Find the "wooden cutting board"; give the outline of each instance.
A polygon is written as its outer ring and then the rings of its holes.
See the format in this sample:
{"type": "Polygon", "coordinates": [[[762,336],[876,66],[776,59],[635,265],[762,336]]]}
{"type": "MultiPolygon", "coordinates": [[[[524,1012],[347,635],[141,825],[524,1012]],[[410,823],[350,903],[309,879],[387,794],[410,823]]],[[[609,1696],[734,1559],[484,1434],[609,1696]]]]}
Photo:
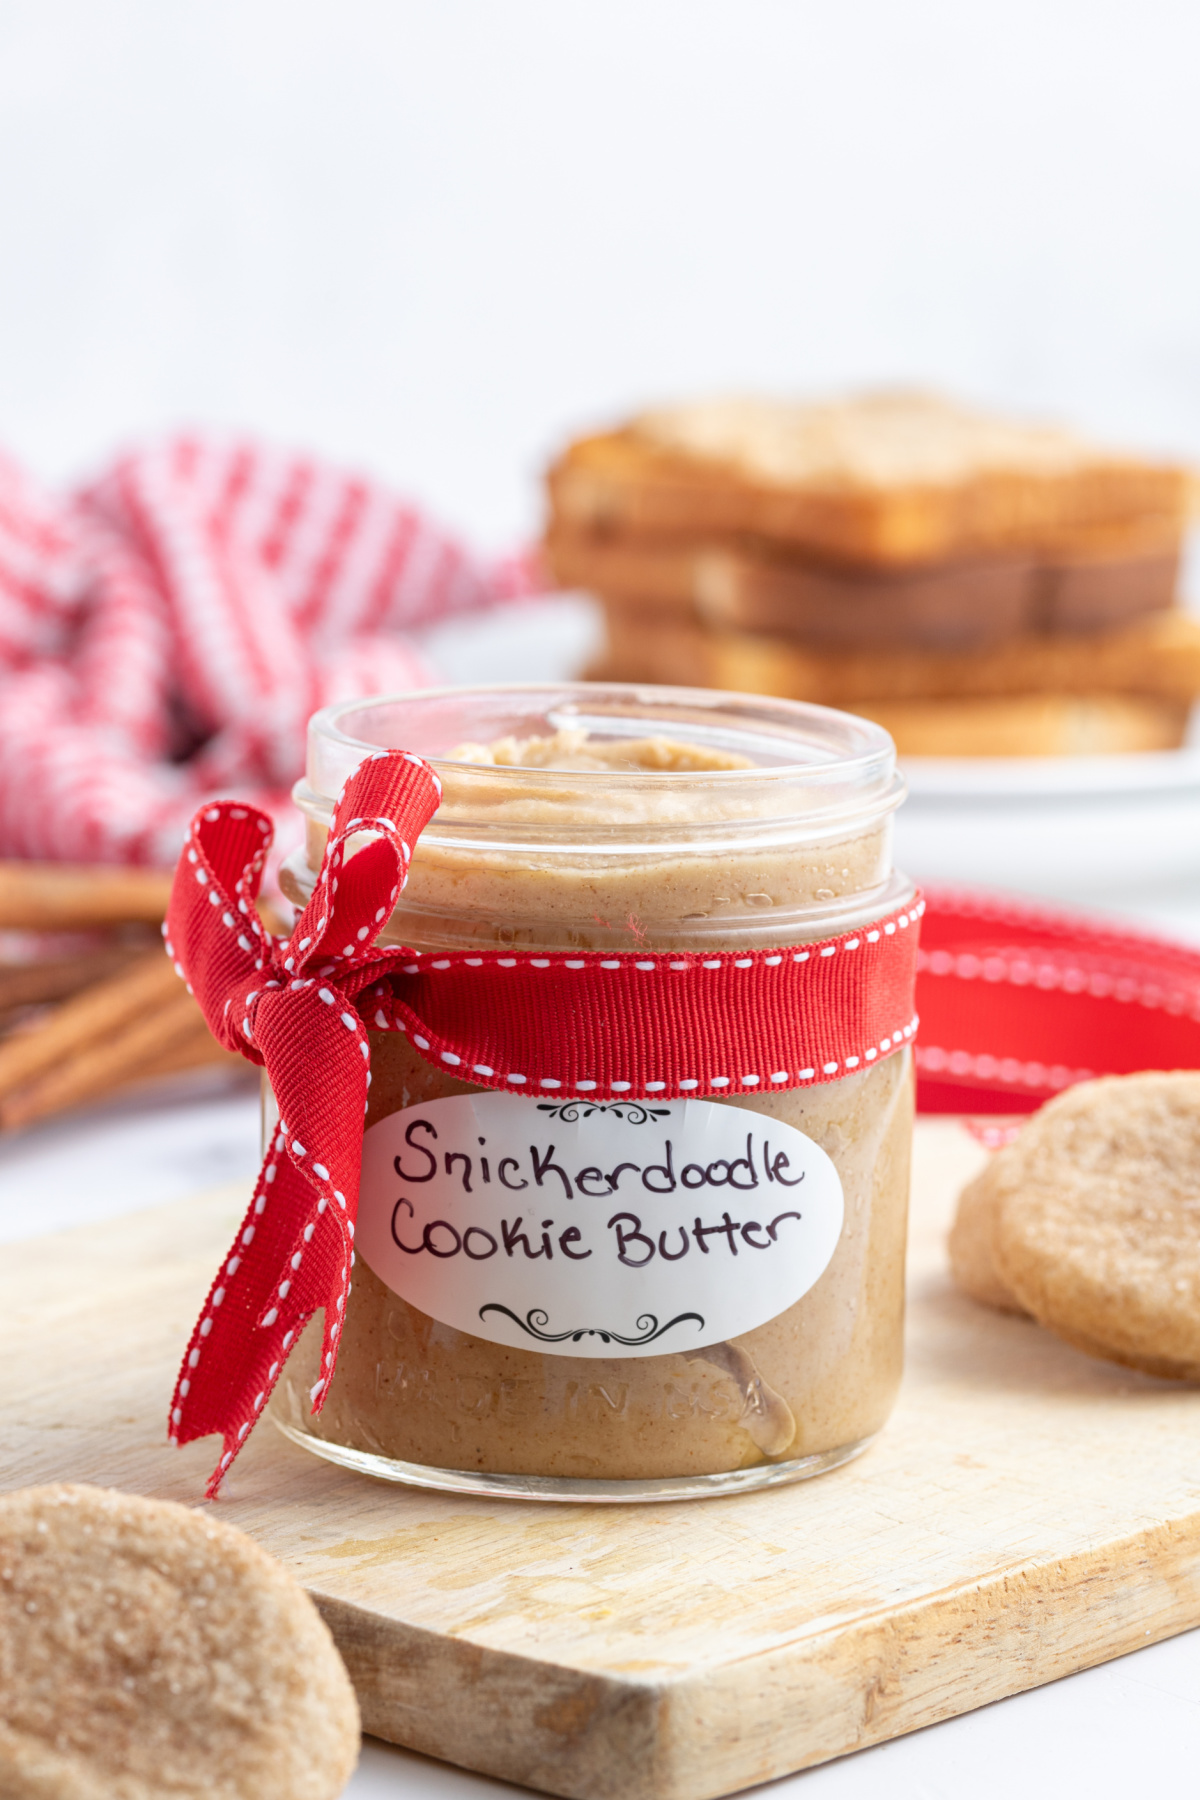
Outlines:
{"type": "MultiPolygon", "coordinates": [[[[629,1508],[573,1507],[463,1499],[404,1489],[333,1469],[261,1428],[237,1465],[219,1510],[292,1567],[316,1597],[349,1663],[369,1731],[466,1766],[580,1800],[708,1800],[964,1711],[1200,1624],[1200,1393],[1086,1359],[1031,1324],[977,1309],[948,1285],[942,1243],[955,1192],[984,1156],[955,1121],[927,1121],[918,1129],[908,1373],[894,1421],[863,1459],[809,1483],[740,1498],[629,1508]]],[[[216,1440],[174,1452],[163,1443],[163,1417],[178,1357],[244,1196],[230,1190],[5,1250],[0,1278],[0,1483],[8,1487],[66,1477],[196,1502],[216,1440]]]]}

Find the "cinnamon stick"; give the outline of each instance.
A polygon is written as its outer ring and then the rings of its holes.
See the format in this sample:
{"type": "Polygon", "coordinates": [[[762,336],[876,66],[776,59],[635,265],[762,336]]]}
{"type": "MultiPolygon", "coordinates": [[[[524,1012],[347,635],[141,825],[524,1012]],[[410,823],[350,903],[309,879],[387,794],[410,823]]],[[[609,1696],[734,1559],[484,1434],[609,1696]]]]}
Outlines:
{"type": "Polygon", "coordinates": [[[66,957],[59,957],[19,964],[0,964],[0,1012],[65,998],[98,981],[116,973],[136,958],[138,951],[124,944],[66,957]]]}
{"type": "MultiPolygon", "coordinates": [[[[101,929],[123,924],[159,924],[165,916],[173,878],[172,872],[105,865],[50,864],[0,860],[0,929],[51,931],[101,929]]],[[[274,936],[284,936],[292,929],[277,904],[260,897],[256,909],[267,928],[274,936]]]]}
{"type": "Polygon", "coordinates": [[[195,1000],[176,982],[176,992],[153,1007],[142,1006],[126,1017],[114,1031],[84,1041],[76,1051],[15,1091],[10,1088],[0,1102],[0,1127],[11,1129],[103,1095],[137,1076],[154,1074],[181,1043],[194,1039],[197,1013],[195,1000]]]}
{"type": "Polygon", "coordinates": [[[186,1002],[185,1017],[197,1010],[162,949],[145,952],[121,972],[91,986],[62,1003],[49,1018],[0,1042],[0,1097],[6,1096],[59,1063],[94,1045],[102,1051],[115,1032],[142,1015],[153,1012],[176,993],[186,1002]]]}
{"type": "Polygon", "coordinates": [[[113,866],[0,861],[0,929],[83,930],[130,922],[159,923],[165,915],[173,877],[168,871],[113,866]]]}
{"type": "MultiPolygon", "coordinates": [[[[220,1065],[244,1071],[252,1070],[252,1065],[235,1052],[226,1051],[204,1025],[202,1017],[198,1014],[198,1029],[192,1034],[182,1039],[170,1050],[157,1058],[153,1067],[144,1071],[144,1077],[178,1073],[205,1066],[220,1065]]],[[[131,1075],[130,1080],[139,1078],[131,1075]]]]}

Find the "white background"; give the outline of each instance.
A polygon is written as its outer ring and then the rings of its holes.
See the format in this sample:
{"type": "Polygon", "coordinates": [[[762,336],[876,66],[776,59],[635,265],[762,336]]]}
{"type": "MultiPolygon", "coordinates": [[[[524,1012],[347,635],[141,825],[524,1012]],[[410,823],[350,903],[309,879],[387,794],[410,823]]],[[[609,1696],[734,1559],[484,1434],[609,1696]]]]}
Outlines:
{"type": "Polygon", "coordinates": [[[937,382],[978,398],[1062,414],[1131,443],[1200,455],[1200,6],[1184,0],[480,0],[5,0],[0,3],[0,442],[49,476],[84,468],[122,437],[185,419],[248,425],[385,473],[486,544],[507,540],[535,523],[537,470],[565,434],[657,396],[751,385],[804,392],[872,380],[937,382]]]}
{"type": "MultiPolygon", "coordinates": [[[[539,468],[566,435],[655,397],[751,386],[810,392],[876,380],[937,383],[978,399],[1059,414],[1132,444],[1200,457],[1200,5],[1170,0],[562,0],[0,0],[0,443],[51,479],[85,471],[122,439],[183,421],[244,426],[342,458],[394,480],[486,546],[536,529],[539,468]]],[[[1194,1791],[1200,1738],[1200,1643],[1195,1635],[779,1785],[799,1800],[945,1800],[1194,1791]]],[[[10,1236],[173,1197],[253,1164],[255,1103],[244,1087],[43,1127],[0,1150],[1,1231],[10,1236]]],[[[484,1800],[505,1787],[375,1746],[353,1785],[354,1799],[484,1800]]]]}

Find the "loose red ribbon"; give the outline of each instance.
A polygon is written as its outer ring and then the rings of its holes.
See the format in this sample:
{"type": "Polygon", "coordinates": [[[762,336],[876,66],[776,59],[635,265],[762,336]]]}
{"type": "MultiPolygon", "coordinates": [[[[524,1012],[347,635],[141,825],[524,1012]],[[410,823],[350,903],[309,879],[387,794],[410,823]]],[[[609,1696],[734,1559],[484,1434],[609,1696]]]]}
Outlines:
{"type": "Polygon", "coordinates": [[[997,895],[936,889],[928,895],[919,955],[917,993],[922,1032],[916,1050],[919,1109],[925,1112],[1024,1113],[1076,1082],[1096,1075],[1200,1067],[1200,951],[1092,917],[997,895]]]}
{"type": "Polygon", "coordinates": [[[325,1308],[321,1377],[311,1394],[317,1412],[333,1376],[350,1277],[370,1055],[368,1029],[404,1031],[424,1059],[477,1085],[515,1093],[676,1098],[708,1094],[758,1093],[838,1080],[911,1042],[920,900],[827,941],[742,954],[429,954],[374,944],[407,878],[413,845],[440,803],[438,778],[420,757],[388,752],[371,758],[352,776],[339,800],[313,895],[286,941],[275,942],[262,930],[254,905],[272,829],[266,816],[247,806],[222,801],[197,813],[176,874],[166,929],[168,947],[220,1042],[266,1068],[281,1116],[249,1208],[192,1335],[172,1405],[171,1434],[179,1443],[220,1431],[225,1447],[208,1489],[213,1494],[259,1415],[300,1332],[315,1310],[325,1308]]]}

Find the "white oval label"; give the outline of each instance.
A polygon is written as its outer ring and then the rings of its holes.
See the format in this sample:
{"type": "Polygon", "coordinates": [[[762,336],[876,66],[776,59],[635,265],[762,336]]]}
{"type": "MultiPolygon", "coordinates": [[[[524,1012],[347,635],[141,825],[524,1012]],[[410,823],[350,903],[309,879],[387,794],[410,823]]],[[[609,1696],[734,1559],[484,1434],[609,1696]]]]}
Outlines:
{"type": "Polygon", "coordinates": [[[790,1308],[816,1281],[831,1260],[845,1212],[840,1178],[829,1156],[802,1132],[763,1115],[705,1101],[552,1103],[482,1092],[436,1100],[390,1115],[366,1131],[356,1244],[371,1269],[389,1288],[434,1319],[495,1343],[576,1357],[645,1356],[698,1348],[742,1335],[790,1308]]]}

